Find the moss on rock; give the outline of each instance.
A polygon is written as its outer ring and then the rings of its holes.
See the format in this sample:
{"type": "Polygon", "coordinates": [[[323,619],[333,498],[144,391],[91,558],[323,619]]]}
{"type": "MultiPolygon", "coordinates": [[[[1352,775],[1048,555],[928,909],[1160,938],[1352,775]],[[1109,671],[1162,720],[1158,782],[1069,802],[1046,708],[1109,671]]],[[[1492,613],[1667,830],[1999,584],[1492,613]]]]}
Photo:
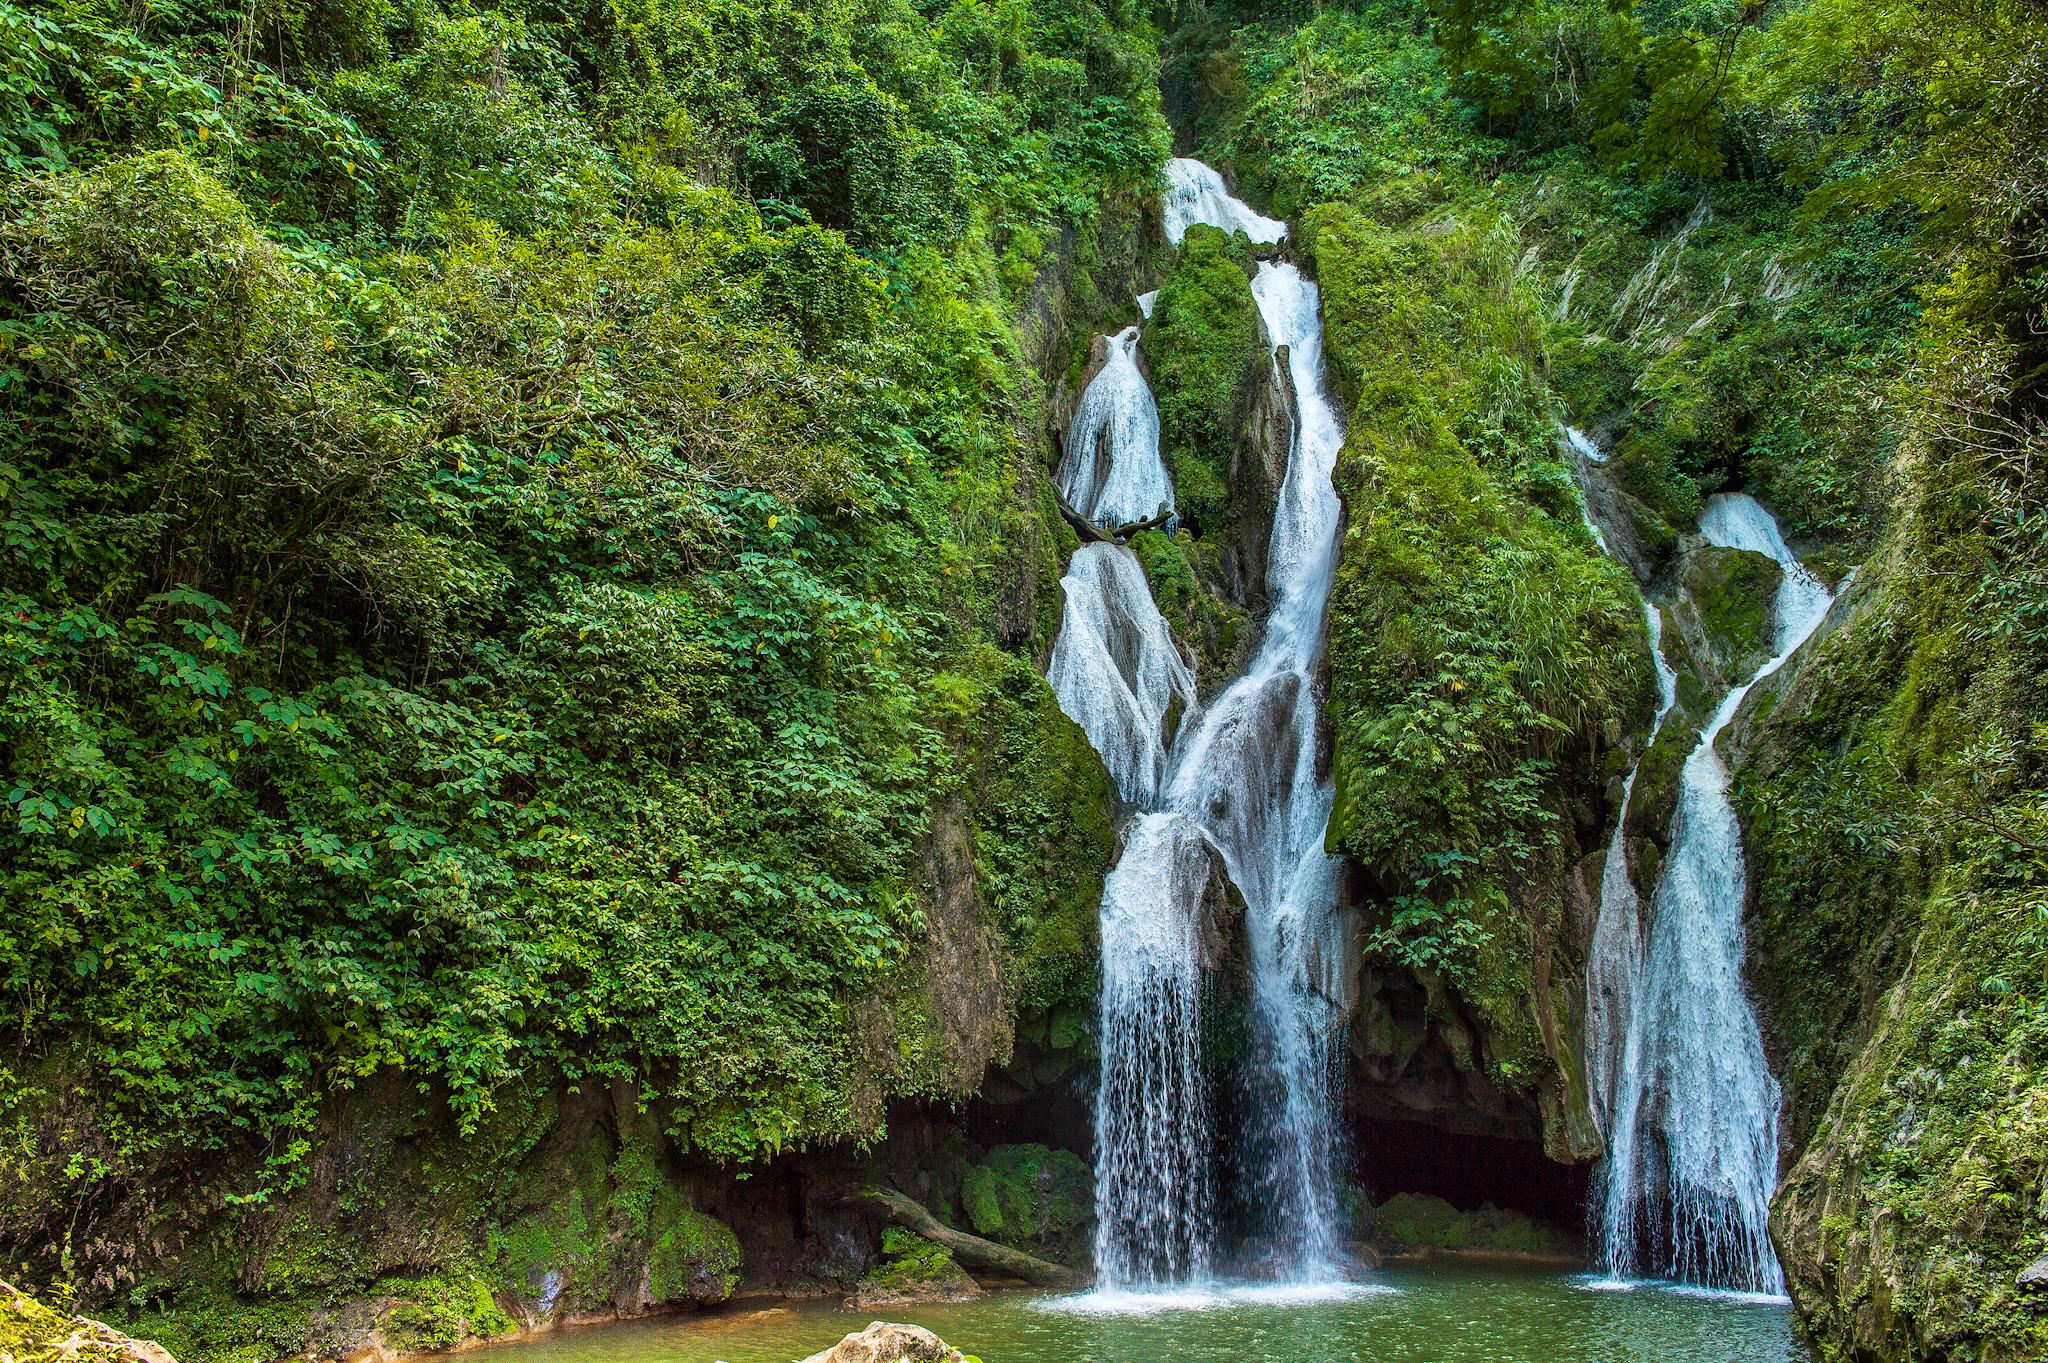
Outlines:
{"type": "Polygon", "coordinates": [[[1039,1144],[999,1145],[967,1173],[962,1183],[961,1204],[975,1232],[999,1242],[1046,1253],[1064,1262],[1072,1262],[1083,1248],[1078,1237],[1093,1215],[1094,1178],[1086,1163],[1076,1153],[1039,1144]]]}
{"type": "Polygon", "coordinates": [[[1157,605],[1177,636],[1198,655],[1197,682],[1206,689],[1220,684],[1237,673],[1243,652],[1251,639],[1250,612],[1229,600],[1223,547],[1214,539],[1199,539],[1184,529],[1170,536],[1163,530],[1145,531],[1129,542],[1144,568],[1157,605]]]}
{"type": "Polygon", "coordinates": [[[169,1353],[155,1342],[136,1340],[100,1323],[51,1308],[6,1283],[0,1281],[0,1361],[7,1363],[176,1363],[169,1353]]]}
{"type": "Polygon", "coordinates": [[[1725,686],[1740,684],[1775,653],[1774,605],[1783,572],[1773,559],[1758,553],[1706,545],[1688,557],[1683,582],[1725,686]]]}
{"type": "Polygon", "coordinates": [[[850,1299],[850,1304],[860,1309],[896,1304],[955,1299],[977,1295],[980,1289],[971,1276],[955,1262],[951,1251],[903,1228],[892,1226],[884,1230],[882,1244],[884,1259],[860,1281],[850,1299]]]}
{"type": "Polygon", "coordinates": [[[1336,797],[1328,840],[1363,864],[1387,892],[1368,946],[1407,969],[1447,981],[1489,1024],[1485,1060],[1497,1081],[1524,1091],[1545,1080],[1537,1063],[1548,1048],[1559,1089],[1572,1088],[1562,1031],[1539,1031],[1538,940],[1548,969],[1562,973],[1569,962],[1549,952],[1563,904],[1561,838],[1575,763],[1597,760],[1610,715],[1647,712],[1651,695],[1647,644],[1631,580],[1584,537],[1557,446],[1535,345],[1536,311],[1517,286],[1514,231],[1504,222],[1437,219],[1391,227],[1350,206],[1329,204],[1310,215],[1305,233],[1322,281],[1329,363],[1354,406],[1337,476],[1349,517],[1330,615],[1330,693],[1336,797]]]}
{"type": "Polygon", "coordinates": [[[740,1245],[733,1231],[717,1218],[686,1208],[656,1238],[650,1252],[648,1266],[650,1295],[658,1302],[689,1301],[702,1304],[718,1303],[730,1297],[739,1279],[740,1245]]]}
{"type": "Polygon", "coordinates": [[[1440,1250],[1509,1256],[1553,1257],[1575,1254],[1579,1247],[1571,1235],[1519,1212],[1501,1210],[1489,1205],[1472,1212],[1461,1211],[1443,1199],[1430,1195],[1403,1193],[1392,1196],[1372,1210],[1372,1236],[1382,1249],[1393,1251],[1440,1250]]]}
{"type": "Polygon", "coordinates": [[[1172,474],[1180,513],[1202,527],[1222,523],[1232,492],[1232,472],[1239,427],[1248,411],[1253,382],[1268,361],[1263,329],[1249,283],[1249,255],[1244,242],[1204,224],[1189,228],[1172,274],[1164,286],[1140,343],[1160,413],[1163,455],[1172,474]]]}

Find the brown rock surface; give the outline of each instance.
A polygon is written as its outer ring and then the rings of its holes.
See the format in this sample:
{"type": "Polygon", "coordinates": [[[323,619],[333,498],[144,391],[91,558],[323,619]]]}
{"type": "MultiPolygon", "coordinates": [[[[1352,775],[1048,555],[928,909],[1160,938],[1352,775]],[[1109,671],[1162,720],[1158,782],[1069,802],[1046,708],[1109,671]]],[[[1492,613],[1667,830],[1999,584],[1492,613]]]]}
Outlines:
{"type": "Polygon", "coordinates": [[[876,1321],[864,1330],[846,1335],[839,1343],[806,1359],[803,1363],[963,1363],[963,1355],[928,1330],[912,1325],[886,1323],[876,1321]]]}

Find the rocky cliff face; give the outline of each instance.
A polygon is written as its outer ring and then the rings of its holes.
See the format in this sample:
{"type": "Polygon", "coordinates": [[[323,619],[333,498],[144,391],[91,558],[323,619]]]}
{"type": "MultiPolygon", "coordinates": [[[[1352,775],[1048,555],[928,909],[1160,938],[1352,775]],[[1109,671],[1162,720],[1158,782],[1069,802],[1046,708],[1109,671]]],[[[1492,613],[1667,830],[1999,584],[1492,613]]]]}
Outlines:
{"type": "Polygon", "coordinates": [[[2026,1277],[2048,1246],[2048,1024],[2035,1001],[2048,950],[2040,924],[2048,864],[2032,834],[2025,738],[2040,701],[2021,659],[1978,637],[1967,650],[1956,645],[1974,631],[1953,572],[1979,553],[1951,508],[1913,503],[1837,607],[1835,620],[1784,685],[1753,697],[1739,730],[1738,794],[1752,851],[1754,973],[1776,1069],[1786,1087],[1787,1149],[1797,1155],[1774,1206],[1773,1233],[1800,1309],[1845,1358],[2025,1360],[2048,1356],[2048,1301],[2026,1277]]]}

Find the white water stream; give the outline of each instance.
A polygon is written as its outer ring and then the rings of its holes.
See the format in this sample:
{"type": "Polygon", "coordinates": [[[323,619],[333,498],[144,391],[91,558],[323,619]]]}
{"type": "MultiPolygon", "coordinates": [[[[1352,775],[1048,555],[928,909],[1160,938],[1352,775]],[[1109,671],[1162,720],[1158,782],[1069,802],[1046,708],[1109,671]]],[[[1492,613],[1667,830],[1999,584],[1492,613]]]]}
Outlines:
{"type": "MultiPolygon", "coordinates": [[[[1640,899],[1631,875],[1626,840],[1627,818],[1640,763],[1625,778],[1614,830],[1604,860],[1598,916],[1587,960],[1587,1016],[1585,1045],[1589,1099],[1594,1118],[1604,1133],[1611,1129],[1611,1102],[1621,1079],[1618,1072],[1629,1029],[1631,1004],[1641,963],[1642,929],[1640,899]]],[[[1676,675],[1661,651],[1661,614],[1655,603],[1645,600],[1645,617],[1661,698],[1644,746],[1647,753],[1676,703],[1676,675]]]]}
{"type": "Polygon", "coordinates": [[[1174,507],[1174,488],[1160,454],[1160,421],[1155,401],[1137,363],[1138,327],[1131,327],[1106,339],[1106,361],[1085,389],[1068,429],[1058,479],[1063,496],[1072,508],[1095,524],[1111,527],[1149,519],[1174,507]]]}
{"type": "Polygon", "coordinates": [[[1175,157],[1168,165],[1168,190],[1162,205],[1164,227],[1169,240],[1178,247],[1189,227],[1198,223],[1217,227],[1226,232],[1243,231],[1253,243],[1270,244],[1283,240],[1287,231],[1284,222],[1263,216],[1232,195],[1219,172],[1199,160],[1175,157]]]}
{"type": "Polygon", "coordinates": [[[1731,777],[1714,744],[1754,685],[1780,668],[1826,616],[1832,595],[1792,554],[1770,512],[1745,494],[1710,498],[1700,529],[1709,544],[1766,554],[1784,572],[1773,611],[1774,656],[1721,701],[1683,767],[1669,853],[1651,907],[1646,939],[1638,940],[1639,903],[1628,878],[1619,829],[1610,851],[1589,978],[1588,1060],[1608,1143],[1599,1228],[1601,1267],[1618,1282],[1652,1269],[1694,1283],[1781,1295],[1785,1282],[1768,1237],[1768,1203],[1777,1181],[1780,1089],[1768,1068],[1758,1026],[1744,987],[1746,866],[1739,825],[1728,791],[1731,777]]]}
{"type": "MultiPolygon", "coordinates": [[[[1136,814],[1125,827],[1123,855],[1103,887],[1102,1073],[1096,1115],[1098,1280],[1106,1292],[1182,1287],[1206,1281],[1214,1266],[1216,1153],[1201,1063],[1202,915],[1218,859],[1242,897],[1252,962],[1256,1093],[1245,1103],[1244,1201],[1260,1208],[1277,1275],[1294,1284],[1333,1280],[1341,1265],[1335,1190],[1337,1069],[1343,1034],[1342,927],[1336,909],[1336,862],[1322,851],[1332,792],[1318,777],[1316,670],[1342,512],[1331,481],[1342,432],[1324,389],[1318,291],[1291,263],[1262,262],[1252,290],[1270,337],[1285,350],[1299,411],[1270,539],[1267,584],[1273,600],[1258,653],[1246,672],[1202,710],[1130,550],[1105,544],[1084,547],[1067,575],[1065,609],[1050,676],[1063,709],[1087,731],[1136,814]],[[1176,732],[1167,732],[1176,697],[1186,705],[1176,732]]],[[[1102,446],[1096,431],[1141,430],[1150,411],[1151,439],[1108,440],[1108,467],[1084,479],[1091,451],[1068,448],[1073,506],[1104,520],[1104,488],[1162,482],[1153,402],[1120,379],[1103,390],[1104,415],[1093,425],[1076,418],[1070,439],[1102,446]]],[[[1197,161],[1175,160],[1165,210],[1168,236],[1177,243],[1192,222],[1206,222],[1275,242],[1286,230],[1229,195],[1217,173],[1197,161]]]]}

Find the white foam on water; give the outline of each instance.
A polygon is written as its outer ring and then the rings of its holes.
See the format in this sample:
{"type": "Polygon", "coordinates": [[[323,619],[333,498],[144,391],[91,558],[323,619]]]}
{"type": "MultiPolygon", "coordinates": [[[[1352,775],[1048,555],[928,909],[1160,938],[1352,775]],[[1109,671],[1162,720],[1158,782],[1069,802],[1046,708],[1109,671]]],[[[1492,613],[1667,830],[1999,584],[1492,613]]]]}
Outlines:
{"type": "Polygon", "coordinates": [[[1190,226],[1200,223],[1215,226],[1228,233],[1242,231],[1255,243],[1268,244],[1280,242],[1288,233],[1284,222],[1263,216],[1232,195],[1219,172],[1202,162],[1189,158],[1174,158],[1168,165],[1168,188],[1162,206],[1165,232],[1170,242],[1179,246],[1190,226]]]}
{"type": "Polygon", "coordinates": [[[1200,1283],[1176,1288],[1141,1290],[1099,1289],[1073,1295],[1039,1299],[1028,1304],[1034,1309],[1054,1313],[1090,1316],[1137,1316],[1261,1307],[1315,1306],[1399,1294],[1401,1289],[1390,1284],[1332,1281],[1319,1283],[1200,1283]]]}

